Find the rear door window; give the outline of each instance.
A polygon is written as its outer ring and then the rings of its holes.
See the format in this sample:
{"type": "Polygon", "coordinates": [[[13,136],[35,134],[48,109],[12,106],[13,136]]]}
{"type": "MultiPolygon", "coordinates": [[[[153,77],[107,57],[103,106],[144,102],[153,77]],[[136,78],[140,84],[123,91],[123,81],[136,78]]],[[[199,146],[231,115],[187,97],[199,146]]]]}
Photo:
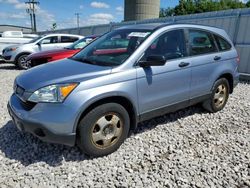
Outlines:
{"type": "Polygon", "coordinates": [[[78,40],[80,38],[69,36],[61,36],[61,43],[72,43],[78,40]]]}
{"type": "Polygon", "coordinates": [[[201,30],[189,30],[189,37],[190,51],[190,55],[197,55],[206,54],[210,53],[217,52],[217,50],[213,36],[211,33],[201,30]]]}
{"type": "Polygon", "coordinates": [[[216,41],[219,49],[221,51],[225,51],[231,49],[231,44],[223,38],[217,35],[214,35],[216,41]]]}

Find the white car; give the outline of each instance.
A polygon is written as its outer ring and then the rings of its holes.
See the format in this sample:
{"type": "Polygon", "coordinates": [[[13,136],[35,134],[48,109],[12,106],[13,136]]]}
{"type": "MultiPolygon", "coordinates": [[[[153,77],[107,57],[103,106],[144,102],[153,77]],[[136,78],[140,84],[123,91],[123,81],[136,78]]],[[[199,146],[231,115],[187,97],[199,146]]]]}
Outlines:
{"type": "Polygon", "coordinates": [[[38,35],[32,34],[23,34],[22,31],[6,31],[2,33],[1,32],[0,41],[0,57],[2,54],[2,50],[7,47],[11,45],[17,45],[27,43],[31,41],[33,39],[38,37],[38,35]]]}
{"type": "Polygon", "coordinates": [[[25,62],[27,56],[33,53],[42,51],[56,49],[65,47],[74,42],[84,37],[79,35],[63,34],[47,34],[49,35],[44,35],[34,39],[28,43],[20,45],[16,45],[10,46],[4,49],[3,52],[3,57],[6,63],[15,63],[18,67],[22,69],[25,62]]]}

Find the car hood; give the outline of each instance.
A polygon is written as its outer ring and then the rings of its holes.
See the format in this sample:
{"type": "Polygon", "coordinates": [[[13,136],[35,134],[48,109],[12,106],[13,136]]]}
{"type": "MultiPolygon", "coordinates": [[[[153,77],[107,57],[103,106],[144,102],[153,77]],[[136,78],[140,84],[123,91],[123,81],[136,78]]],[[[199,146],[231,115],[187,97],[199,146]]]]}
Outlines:
{"type": "Polygon", "coordinates": [[[56,62],[55,63],[51,63],[38,66],[26,71],[20,75],[16,79],[16,84],[24,88],[26,92],[33,92],[42,87],[54,84],[76,82],[80,82],[91,79],[111,73],[112,67],[92,65],[81,62],[68,59],[64,59],[56,62]]]}
{"type": "Polygon", "coordinates": [[[59,49],[53,50],[43,51],[36,53],[31,54],[28,58],[28,59],[41,57],[45,57],[49,56],[54,55],[65,53],[73,53],[78,51],[80,50],[76,50],[63,48],[64,49],[59,49]]]}
{"type": "Polygon", "coordinates": [[[26,45],[30,46],[28,45],[34,45],[34,43],[21,43],[23,44],[11,45],[9,46],[4,49],[17,48],[17,47],[20,48],[18,47],[28,46],[26,45]]]}

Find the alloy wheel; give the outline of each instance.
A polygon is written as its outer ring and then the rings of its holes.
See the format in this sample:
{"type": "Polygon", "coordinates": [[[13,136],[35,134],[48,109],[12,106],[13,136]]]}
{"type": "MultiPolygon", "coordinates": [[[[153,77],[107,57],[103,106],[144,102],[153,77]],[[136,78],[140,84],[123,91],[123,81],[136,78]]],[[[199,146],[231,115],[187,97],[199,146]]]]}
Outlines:
{"type": "Polygon", "coordinates": [[[119,139],[122,133],[123,129],[123,123],[117,114],[113,113],[108,113],[97,120],[93,127],[92,133],[91,138],[92,136],[92,141],[93,143],[96,147],[104,149],[109,147],[115,144],[119,139]]]}
{"type": "Polygon", "coordinates": [[[215,92],[213,101],[215,106],[217,107],[215,108],[219,108],[224,105],[225,102],[227,97],[227,88],[224,84],[220,84],[217,88],[215,92]]]}

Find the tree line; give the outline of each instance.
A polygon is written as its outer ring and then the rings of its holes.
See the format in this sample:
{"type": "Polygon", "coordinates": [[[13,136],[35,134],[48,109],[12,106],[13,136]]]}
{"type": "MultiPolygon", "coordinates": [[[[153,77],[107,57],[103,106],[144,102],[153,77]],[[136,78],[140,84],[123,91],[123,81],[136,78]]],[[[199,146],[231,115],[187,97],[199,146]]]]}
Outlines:
{"type": "Polygon", "coordinates": [[[244,8],[250,7],[250,0],[248,2],[244,3],[242,1],[238,0],[179,0],[179,4],[176,7],[172,8],[161,8],[160,11],[160,17],[164,17],[171,16],[175,15],[175,16],[179,15],[183,15],[199,13],[206,12],[216,11],[223,10],[231,9],[244,8]]]}

